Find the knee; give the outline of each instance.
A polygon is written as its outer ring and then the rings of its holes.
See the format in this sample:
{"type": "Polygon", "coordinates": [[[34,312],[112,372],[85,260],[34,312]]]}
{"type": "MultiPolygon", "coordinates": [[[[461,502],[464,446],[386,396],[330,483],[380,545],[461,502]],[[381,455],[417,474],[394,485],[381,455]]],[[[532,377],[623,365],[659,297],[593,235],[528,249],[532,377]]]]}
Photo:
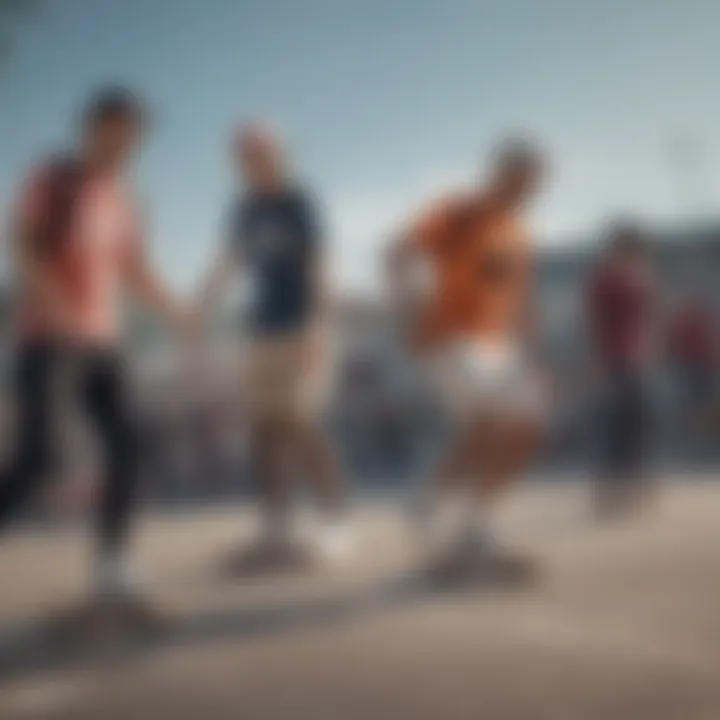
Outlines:
{"type": "Polygon", "coordinates": [[[254,437],[256,441],[261,444],[283,442],[292,431],[292,424],[283,414],[267,413],[262,416],[257,418],[254,424],[254,437]]]}
{"type": "Polygon", "coordinates": [[[19,448],[12,464],[12,475],[22,481],[38,479],[43,479],[52,473],[56,466],[56,454],[49,446],[43,445],[33,445],[19,448]]]}

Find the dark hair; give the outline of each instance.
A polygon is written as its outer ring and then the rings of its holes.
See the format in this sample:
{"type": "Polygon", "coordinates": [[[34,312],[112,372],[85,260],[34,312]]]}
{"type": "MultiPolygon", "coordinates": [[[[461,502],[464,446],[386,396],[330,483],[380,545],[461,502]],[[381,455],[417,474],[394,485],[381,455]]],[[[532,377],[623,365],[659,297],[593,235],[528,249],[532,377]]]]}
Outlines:
{"type": "Polygon", "coordinates": [[[515,137],[517,138],[508,138],[497,145],[495,152],[495,160],[497,165],[519,167],[542,168],[544,164],[544,157],[541,149],[535,144],[529,140],[515,137]]]}
{"type": "Polygon", "coordinates": [[[644,255],[648,253],[649,247],[647,236],[645,230],[637,221],[625,218],[617,221],[610,228],[608,234],[608,245],[611,252],[615,254],[632,255],[644,255]]]}
{"type": "Polygon", "coordinates": [[[82,125],[85,130],[96,128],[109,122],[124,120],[141,124],[146,120],[147,112],[143,103],[135,93],[123,86],[105,86],[94,91],[87,102],[82,117],[82,125]]]}

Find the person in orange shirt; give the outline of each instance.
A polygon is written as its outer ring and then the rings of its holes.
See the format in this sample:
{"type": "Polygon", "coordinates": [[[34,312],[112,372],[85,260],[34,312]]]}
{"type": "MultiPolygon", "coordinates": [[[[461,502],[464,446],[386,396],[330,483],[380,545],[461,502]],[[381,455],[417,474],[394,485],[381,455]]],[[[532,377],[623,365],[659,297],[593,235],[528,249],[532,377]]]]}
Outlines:
{"type": "Polygon", "coordinates": [[[523,209],[538,191],[544,170],[540,153],[527,143],[515,141],[503,145],[497,153],[488,185],[437,203],[412,224],[392,246],[389,256],[390,289],[395,306],[401,310],[409,346],[434,381],[454,423],[454,433],[430,490],[429,503],[433,544],[444,559],[470,558],[474,568],[480,559],[494,563],[511,558],[497,552],[488,527],[488,514],[503,489],[525,468],[541,440],[545,418],[544,392],[527,353],[528,335],[533,329],[531,306],[533,271],[532,247],[522,217],[523,209]]]}

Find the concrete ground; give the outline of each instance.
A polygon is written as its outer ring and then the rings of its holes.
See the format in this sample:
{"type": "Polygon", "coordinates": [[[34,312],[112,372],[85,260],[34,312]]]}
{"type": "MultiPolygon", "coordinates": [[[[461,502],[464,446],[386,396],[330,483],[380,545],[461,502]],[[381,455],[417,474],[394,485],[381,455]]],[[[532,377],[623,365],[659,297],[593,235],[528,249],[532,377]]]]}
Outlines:
{"type": "Polygon", "coordinates": [[[529,547],[542,560],[543,574],[533,589],[433,593],[413,575],[419,559],[397,508],[385,503],[360,509],[360,549],[349,565],[295,577],[231,580],[220,571],[224,560],[251,531],[249,512],[233,509],[144,519],[136,552],[155,599],[175,624],[167,637],[111,655],[52,654],[37,636],[38,622],[48,614],[72,604],[82,593],[88,546],[85,534],[75,529],[53,534],[22,531],[0,545],[0,718],[122,719],[343,720],[480,720],[718,720],[720,716],[720,485],[687,481],[663,489],[657,509],[635,520],[601,528],[589,519],[581,486],[528,487],[511,500],[500,520],[506,538],[520,547],[529,547]]]}

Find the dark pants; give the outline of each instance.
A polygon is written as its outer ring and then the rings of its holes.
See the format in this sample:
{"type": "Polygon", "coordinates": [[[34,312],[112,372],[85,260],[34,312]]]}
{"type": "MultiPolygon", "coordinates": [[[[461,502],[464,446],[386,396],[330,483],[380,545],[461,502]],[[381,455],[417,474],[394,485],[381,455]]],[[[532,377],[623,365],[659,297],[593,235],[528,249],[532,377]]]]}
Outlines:
{"type": "Polygon", "coordinates": [[[613,369],[608,375],[601,417],[601,449],[603,457],[603,473],[608,479],[627,480],[639,477],[644,472],[652,421],[652,404],[647,381],[643,372],[638,369],[613,369]]]}
{"type": "Polygon", "coordinates": [[[101,550],[112,551],[124,543],[137,491],[139,471],[136,431],[130,407],[127,381],[122,361],[118,354],[109,350],[71,348],[52,341],[35,341],[19,347],[13,378],[16,410],[16,435],[14,449],[8,465],[0,473],[0,531],[4,530],[20,509],[57,470],[62,439],[59,429],[68,416],[64,412],[63,383],[71,399],[78,401],[84,409],[98,437],[104,457],[104,485],[99,510],[98,531],[101,550]]]}
{"type": "Polygon", "coordinates": [[[714,368],[708,364],[687,362],[676,364],[676,375],[679,381],[682,397],[683,410],[690,413],[707,410],[714,405],[716,391],[715,384],[716,382],[714,368]]]}

